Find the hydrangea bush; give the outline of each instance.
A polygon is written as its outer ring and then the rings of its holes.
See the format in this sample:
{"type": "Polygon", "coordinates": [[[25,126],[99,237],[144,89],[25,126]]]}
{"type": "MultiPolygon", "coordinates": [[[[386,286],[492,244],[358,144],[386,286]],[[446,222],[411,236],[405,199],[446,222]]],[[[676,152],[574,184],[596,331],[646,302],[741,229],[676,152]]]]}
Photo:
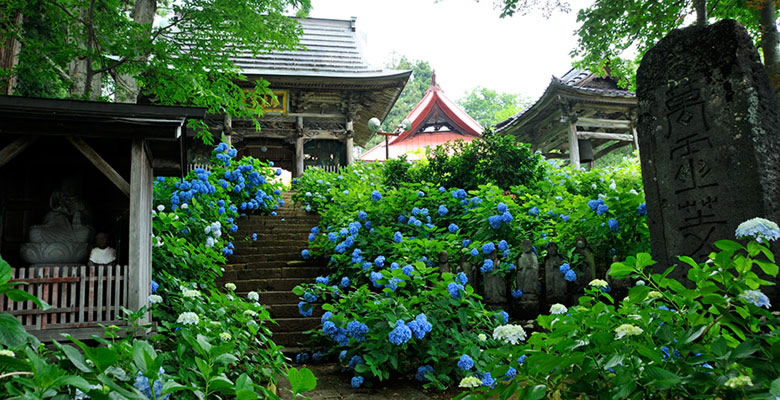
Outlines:
{"type": "Polygon", "coordinates": [[[640,253],[612,265],[611,273],[614,278],[633,278],[637,283],[619,303],[601,290],[602,283],[594,280],[575,306],[554,305],[549,314],[538,316],[539,330],[524,338],[497,337],[484,343],[478,352],[471,353],[476,369],[462,372],[461,387],[473,389],[462,398],[522,398],[526,399],[595,397],[602,398],[775,398],[780,396],[780,342],[777,319],[769,310],[769,299],[760,289],[774,283],[761,278],[755,271],[760,271],[774,279],[779,271],[773,252],[754,239],[773,240],[780,231],[774,223],[764,220],[741,226],[737,231],[739,236],[753,238],[745,243],[724,240],[714,243],[720,251],[711,254],[706,263],[698,263],[688,257],[679,257],[680,266],[658,270],[648,253],[640,253]],[[675,268],[687,268],[687,279],[696,284],[687,285],[669,277],[675,268]]]}

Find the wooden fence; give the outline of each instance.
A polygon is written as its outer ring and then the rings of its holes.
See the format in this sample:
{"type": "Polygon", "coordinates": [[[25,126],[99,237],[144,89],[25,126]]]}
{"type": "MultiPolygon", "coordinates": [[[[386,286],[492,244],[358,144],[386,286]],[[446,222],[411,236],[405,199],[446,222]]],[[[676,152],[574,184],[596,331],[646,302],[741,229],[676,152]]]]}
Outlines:
{"type": "Polygon", "coordinates": [[[86,338],[94,334],[102,336],[103,330],[99,325],[118,325],[122,323],[120,319],[123,315],[121,307],[128,307],[128,266],[37,266],[33,267],[14,268],[11,282],[28,282],[27,286],[21,284],[15,287],[24,290],[49,304],[51,308],[44,311],[37,307],[32,301],[14,302],[4,296],[0,296],[0,312],[14,315],[29,332],[42,340],[58,337],[60,333],[69,333],[78,338],[86,338]]]}
{"type": "Polygon", "coordinates": [[[304,168],[306,169],[315,168],[321,169],[327,172],[339,173],[341,167],[338,163],[334,165],[308,165],[304,168]]]}

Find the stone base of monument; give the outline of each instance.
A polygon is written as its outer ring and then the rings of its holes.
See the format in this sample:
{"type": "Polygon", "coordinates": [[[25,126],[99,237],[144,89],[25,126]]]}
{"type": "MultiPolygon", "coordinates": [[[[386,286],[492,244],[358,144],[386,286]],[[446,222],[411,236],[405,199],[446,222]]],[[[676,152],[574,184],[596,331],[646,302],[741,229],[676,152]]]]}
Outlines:
{"type": "Polygon", "coordinates": [[[26,243],[22,244],[20,252],[23,260],[31,264],[44,264],[51,265],[78,264],[86,260],[89,252],[89,243],[67,242],[45,243],[26,243]]]}
{"type": "Polygon", "coordinates": [[[515,301],[510,304],[510,313],[514,319],[527,320],[533,320],[539,315],[540,311],[540,305],[538,299],[524,299],[520,299],[515,301]]]}

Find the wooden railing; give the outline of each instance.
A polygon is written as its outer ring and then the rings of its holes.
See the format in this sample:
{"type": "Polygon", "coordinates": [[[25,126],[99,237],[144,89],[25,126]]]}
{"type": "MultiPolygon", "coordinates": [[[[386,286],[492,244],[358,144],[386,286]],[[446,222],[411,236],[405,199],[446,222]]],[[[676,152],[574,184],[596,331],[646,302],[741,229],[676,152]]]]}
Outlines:
{"type": "Polygon", "coordinates": [[[4,296],[0,296],[0,312],[14,315],[29,332],[41,339],[57,338],[60,333],[70,333],[77,337],[87,337],[104,332],[98,325],[119,325],[123,314],[121,307],[128,307],[128,266],[37,266],[31,267],[14,268],[11,282],[26,282],[26,285],[20,284],[16,288],[26,291],[49,304],[51,308],[43,311],[31,301],[14,302],[4,296]]]}
{"type": "Polygon", "coordinates": [[[187,164],[187,172],[192,171],[198,168],[201,168],[207,171],[210,171],[210,164],[206,163],[204,164],[194,163],[191,163],[187,164]]]}
{"type": "Polygon", "coordinates": [[[327,172],[339,173],[341,167],[338,163],[334,165],[308,165],[304,168],[306,169],[315,168],[321,169],[327,172]]]}

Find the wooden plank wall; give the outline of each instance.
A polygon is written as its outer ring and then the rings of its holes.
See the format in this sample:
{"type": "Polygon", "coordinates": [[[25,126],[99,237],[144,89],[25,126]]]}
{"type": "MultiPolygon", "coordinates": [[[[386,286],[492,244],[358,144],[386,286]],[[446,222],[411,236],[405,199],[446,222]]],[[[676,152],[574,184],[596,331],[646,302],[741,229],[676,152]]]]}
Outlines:
{"type": "Polygon", "coordinates": [[[81,266],[45,266],[13,268],[12,282],[26,282],[27,286],[21,284],[15,287],[24,290],[49,304],[51,308],[45,311],[37,307],[32,301],[14,302],[0,294],[0,312],[13,314],[29,332],[38,331],[95,327],[99,324],[108,325],[121,323],[122,314],[121,307],[128,307],[128,266],[81,266]]]}
{"type": "MultiPolygon", "coordinates": [[[[129,245],[129,271],[128,275],[129,285],[129,309],[138,310],[146,304],[146,300],[151,293],[151,285],[152,261],[151,257],[152,233],[152,190],[153,178],[151,158],[144,139],[134,139],[131,148],[130,210],[129,245]]],[[[149,321],[148,317],[139,322],[144,323],[149,321]]]]}

